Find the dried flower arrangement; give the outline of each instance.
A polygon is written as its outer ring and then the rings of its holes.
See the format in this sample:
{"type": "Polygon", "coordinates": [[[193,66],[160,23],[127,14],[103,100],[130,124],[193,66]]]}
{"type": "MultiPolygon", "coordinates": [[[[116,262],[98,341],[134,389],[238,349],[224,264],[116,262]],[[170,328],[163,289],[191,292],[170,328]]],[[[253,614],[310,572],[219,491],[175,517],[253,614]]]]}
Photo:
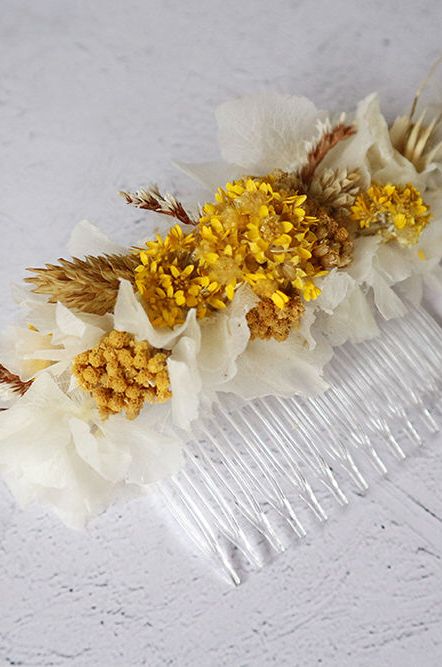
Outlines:
{"type": "MultiPolygon", "coordinates": [[[[415,111],[389,125],[381,113],[376,94],[361,101],[355,112],[334,122],[305,98],[268,94],[236,100],[222,105],[217,112],[223,161],[219,166],[220,175],[230,171],[232,178],[207,195],[207,201],[190,211],[171,194],[162,194],[156,186],[120,194],[127,204],[174,219],[161,234],[123,252],[92,225],[82,222],[70,241],[69,258],[31,270],[19,297],[25,312],[23,324],[4,333],[0,342],[0,386],[3,409],[0,415],[0,471],[21,503],[37,500],[52,506],[65,522],[76,527],[109,504],[124,488],[126,495],[144,493],[150,483],[174,474],[180,468],[187,430],[221,393],[233,393],[245,399],[268,395],[271,376],[275,395],[314,395],[324,391],[323,370],[337,346],[348,340],[359,343],[378,334],[374,311],[386,319],[401,317],[407,309],[396,288],[406,288],[411,296],[420,293],[423,283],[441,281],[442,233],[442,147],[438,141],[441,125],[438,117],[414,119],[415,111]],[[79,249],[89,246],[100,251],[84,257],[79,249]]],[[[201,181],[205,166],[185,165],[201,181]]],[[[211,164],[210,181],[217,168],[211,164]]]]}

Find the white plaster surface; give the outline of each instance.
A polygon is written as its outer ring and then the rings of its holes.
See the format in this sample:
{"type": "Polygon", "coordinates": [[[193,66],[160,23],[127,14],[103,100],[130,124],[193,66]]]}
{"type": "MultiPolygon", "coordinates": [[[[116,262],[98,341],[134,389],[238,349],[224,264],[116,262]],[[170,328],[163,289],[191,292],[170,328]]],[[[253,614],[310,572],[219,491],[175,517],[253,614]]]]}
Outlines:
{"type": "MultiPolygon", "coordinates": [[[[171,169],[170,159],[201,160],[216,157],[213,109],[218,102],[244,92],[276,88],[309,95],[321,106],[347,107],[377,88],[390,115],[408,106],[414,89],[441,48],[442,7],[439,0],[303,1],[223,0],[0,0],[0,326],[14,315],[8,284],[23,277],[23,267],[59,257],[73,225],[86,216],[123,241],[140,238],[145,217],[121,205],[115,191],[157,180],[164,186],[190,192],[191,184],[171,169]]],[[[0,486],[0,664],[35,666],[97,666],[262,667],[266,665],[356,667],[440,667],[442,661],[442,442],[439,438],[405,463],[316,535],[289,551],[238,589],[227,588],[192,550],[183,549],[154,498],[111,510],[82,534],[71,532],[37,507],[26,514],[17,508],[4,487],[0,486]]]]}

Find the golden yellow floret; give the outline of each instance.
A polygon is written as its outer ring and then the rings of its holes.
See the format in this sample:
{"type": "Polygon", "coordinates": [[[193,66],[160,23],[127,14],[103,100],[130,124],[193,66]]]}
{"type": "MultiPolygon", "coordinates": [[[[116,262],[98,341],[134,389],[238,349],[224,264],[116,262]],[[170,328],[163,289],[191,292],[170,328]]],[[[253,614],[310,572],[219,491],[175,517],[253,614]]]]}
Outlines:
{"type": "Polygon", "coordinates": [[[124,411],[129,419],[137,417],[144,403],[159,403],[167,401],[171,396],[169,377],[166,362],[170,352],[151,347],[147,341],[137,341],[130,333],[113,330],[103,338],[97,346],[76,356],[73,363],[73,372],[81,388],[89,392],[96,402],[101,416],[105,419],[110,415],[124,411]]]}
{"type": "Polygon", "coordinates": [[[215,310],[224,308],[230,294],[226,294],[226,286],[211,279],[207,271],[202,269],[196,257],[198,238],[194,232],[186,233],[176,224],[164,238],[157,236],[156,240],[146,242],[146,249],[140,252],[141,264],[135,269],[135,283],[145,303],[149,317],[153,325],[159,328],[172,327],[183,322],[189,309],[196,308],[198,317],[202,319],[207,313],[208,307],[215,310]]]}
{"type": "Polygon", "coordinates": [[[312,228],[319,220],[314,216],[308,215],[305,205],[307,195],[275,187],[270,177],[240,179],[218,189],[213,203],[205,203],[199,225],[200,240],[196,253],[200,263],[208,268],[215,280],[227,282],[233,286],[244,281],[251,286],[254,292],[263,298],[270,298],[278,308],[283,309],[292,293],[299,292],[308,298],[312,298],[311,282],[313,278],[325,273],[322,265],[312,253],[318,244],[318,239],[312,228]]]}
{"type": "Polygon", "coordinates": [[[205,203],[197,226],[187,234],[177,225],[163,238],[159,236],[153,241],[149,241],[140,253],[140,263],[135,272],[135,281],[153,325],[157,327],[172,327],[183,322],[189,309],[194,307],[199,318],[224,308],[233,298],[237,288],[246,282],[260,299],[270,299],[276,308],[285,309],[291,297],[301,295],[307,302],[318,297],[319,291],[314,279],[326,274],[329,269],[348,263],[352,246],[347,230],[313,202],[309,202],[306,195],[297,191],[292,182],[283,172],[275,172],[263,178],[246,178],[231,182],[216,192],[214,202],[205,203]]]}
{"type": "Polygon", "coordinates": [[[417,243],[422,232],[430,220],[431,214],[430,208],[424,202],[420,193],[410,182],[404,186],[388,184],[382,185],[374,182],[368,190],[359,195],[351,209],[351,218],[359,224],[360,229],[383,236],[386,241],[397,240],[401,245],[410,246],[417,243]]]}

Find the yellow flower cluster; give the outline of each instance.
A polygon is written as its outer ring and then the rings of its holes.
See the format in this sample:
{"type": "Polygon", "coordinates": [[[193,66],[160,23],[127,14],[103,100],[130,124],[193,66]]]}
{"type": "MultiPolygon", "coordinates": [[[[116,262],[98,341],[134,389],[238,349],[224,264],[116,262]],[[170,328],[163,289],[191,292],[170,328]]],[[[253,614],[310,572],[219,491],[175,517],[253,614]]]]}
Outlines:
{"type": "Polygon", "coordinates": [[[147,241],[145,250],[140,251],[141,264],[136,268],[135,280],[137,288],[147,305],[149,316],[154,327],[171,327],[183,322],[189,309],[196,308],[198,318],[206,316],[208,307],[215,309],[224,308],[226,304],[222,300],[223,286],[210,279],[209,275],[202,272],[195,255],[197,244],[197,237],[193,232],[187,234],[177,225],[172,228],[164,239],[159,236],[153,241],[147,241]]]}
{"type": "Polygon", "coordinates": [[[136,285],[144,300],[153,326],[170,327],[183,322],[189,308],[196,308],[198,317],[202,318],[210,311],[223,309],[232,298],[238,286],[247,282],[259,297],[271,299],[277,308],[283,309],[294,295],[301,294],[306,301],[317,298],[320,292],[313,279],[326,273],[320,258],[321,250],[316,257],[314,251],[322,245],[314,231],[319,219],[306,213],[306,195],[273,187],[269,179],[249,178],[227,183],[224,189],[219,188],[215,196],[215,202],[204,204],[197,228],[186,235],[178,225],[171,229],[164,239],[158,236],[155,241],[147,241],[145,249],[140,252],[141,263],[136,270],[136,285]]]}
{"type": "Polygon", "coordinates": [[[381,235],[387,240],[397,240],[401,245],[408,246],[416,244],[423,230],[429,221],[431,215],[429,207],[425,204],[419,191],[410,183],[404,186],[388,184],[384,185],[373,182],[366,192],[360,193],[351,209],[351,217],[361,228],[381,235]]]}
{"type": "Polygon", "coordinates": [[[293,291],[299,291],[307,301],[314,299],[319,295],[319,289],[314,285],[313,278],[326,273],[312,255],[318,238],[311,229],[318,219],[308,215],[304,206],[308,196],[275,189],[264,179],[250,178],[227,183],[225,189],[219,188],[215,196],[215,203],[205,203],[199,227],[200,241],[197,251],[198,259],[217,280],[224,280],[231,294],[240,282],[247,282],[259,297],[270,297],[277,307],[283,309],[293,291]]]}
{"type": "Polygon", "coordinates": [[[133,335],[126,332],[113,330],[104,337],[97,346],[76,356],[73,363],[73,373],[81,387],[90,393],[96,402],[102,418],[124,411],[129,419],[137,417],[145,402],[152,403],[166,402],[171,396],[169,377],[166,363],[169,351],[152,348],[147,341],[136,341],[133,335]]]}

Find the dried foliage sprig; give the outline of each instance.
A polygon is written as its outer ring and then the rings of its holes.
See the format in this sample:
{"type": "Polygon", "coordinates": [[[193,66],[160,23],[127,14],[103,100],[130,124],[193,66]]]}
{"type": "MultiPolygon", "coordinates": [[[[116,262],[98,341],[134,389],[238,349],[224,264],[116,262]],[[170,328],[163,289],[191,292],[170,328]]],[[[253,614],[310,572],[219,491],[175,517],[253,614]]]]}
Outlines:
{"type": "Polygon", "coordinates": [[[309,185],[313,177],[318,166],[326,156],[331,149],[341,141],[355,134],[356,130],[352,125],[347,125],[341,120],[336,126],[329,130],[324,131],[317,142],[310,150],[307,157],[306,164],[301,169],[299,175],[300,179],[305,185],[309,185]]]}
{"type": "Polygon", "coordinates": [[[162,194],[155,184],[146,189],[141,189],[133,193],[121,191],[119,193],[127,203],[143,210],[149,210],[176,218],[182,223],[192,225],[196,225],[197,221],[189,215],[181,203],[174,196],[169,193],[162,194]]]}
{"type": "Polygon", "coordinates": [[[1,364],[0,365],[0,384],[6,385],[10,389],[14,392],[22,396],[26,393],[32,384],[33,380],[24,381],[17,375],[13,373],[1,364]]]}
{"type": "Polygon", "coordinates": [[[90,256],[83,259],[74,258],[71,260],[59,259],[59,264],[48,264],[43,268],[28,268],[34,275],[25,279],[26,283],[32,284],[34,293],[49,295],[52,303],[59,301],[68,307],[84,312],[102,315],[112,311],[115,304],[121,278],[134,283],[134,271],[139,262],[138,255],[129,254],[125,255],[105,255],[96,257],[90,256]]]}

